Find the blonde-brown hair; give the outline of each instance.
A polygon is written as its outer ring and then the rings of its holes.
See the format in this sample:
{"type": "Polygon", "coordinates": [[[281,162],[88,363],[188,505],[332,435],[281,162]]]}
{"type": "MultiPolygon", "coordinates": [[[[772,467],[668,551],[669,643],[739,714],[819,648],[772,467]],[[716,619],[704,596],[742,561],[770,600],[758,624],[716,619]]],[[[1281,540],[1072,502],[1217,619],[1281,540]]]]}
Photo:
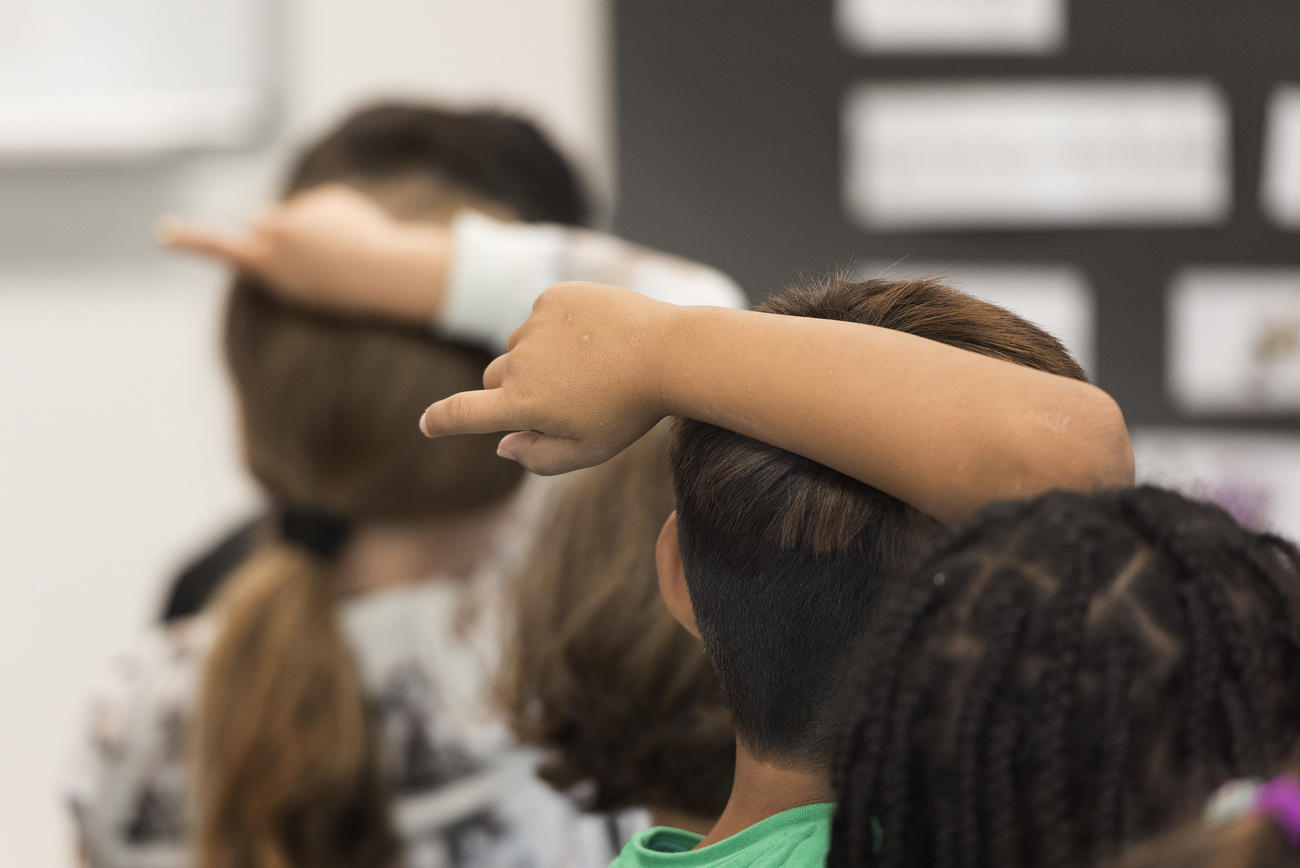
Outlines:
{"type": "MultiPolygon", "coordinates": [[[[233,575],[218,602],[219,632],[203,673],[192,743],[198,813],[197,865],[203,868],[345,868],[392,865],[401,850],[389,816],[389,797],[359,672],[336,614],[337,584],[332,560],[326,555],[273,536],[233,575]]],[[[432,400],[479,386],[490,352],[437,339],[426,329],[323,315],[281,304],[250,278],[241,278],[232,291],[226,316],[225,351],[237,396],[246,462],[262,487],[281,506],[327,514],[353,525],[461,514],[501,503],[521,481],[521,468],[495,456],[495,437],[468,437],[429,442],[417,430],[418,413],[432,400]]],[[[502,214],[568,222],[574,201],[551,194],[574,183],[566,165],[530,125],[510,117],[389,105],[361,111],[303,154],[294,168],[288,192],[339,181],[368,194],[399,219],[445,221],[458,207],[475,206],[502,214]]]]}
{"type": "Polygon", "coordinates": [[[521,740],[544,749],[543,777],[557,788],[577,795],[585,808],[598,811],[637,807],[715,817],[722,812],[731,787],[734,764],[734,736],[717,681],[699,643],[674,620],[659,596],[655,565],[655,542],[661,525],[673,508],[667,430],[661,425],[610,462],[576,474],[556,505],[520,575],[515,593],[514,638],[508,654],[502,686],[513,727],[521,740]]]}
{"type": "Polygon", "coordinates": [[[1300,849],[1290,844],[1275,822],[1265,816],[1251,815],[1217,827],[1201,820],[1160,838],[1134,846],[1117,861],[1112,863],[1113,868],[1295,868],[1300,865],[1300,849]]]}

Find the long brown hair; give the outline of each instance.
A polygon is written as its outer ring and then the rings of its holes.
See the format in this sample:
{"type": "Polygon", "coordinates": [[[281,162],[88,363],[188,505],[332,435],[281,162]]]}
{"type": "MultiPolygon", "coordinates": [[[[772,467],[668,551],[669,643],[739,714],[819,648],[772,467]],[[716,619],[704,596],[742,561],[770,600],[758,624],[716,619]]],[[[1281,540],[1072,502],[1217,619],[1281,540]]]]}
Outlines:
{"type": "Polygon", "coordinates": [[[608,463],[577,473],[555,507],[519,577],[514,596],[514,632],[502,681],[510,720],[520,740],[544,749],[542,776],[554,786],[575,796],[590,811],[637,807],[715,817],[721,813],[730,792],[734,767],[734,736],[717,680],[700,644],[675,621],[660,599],[655,566],[655,542],[661,525],[673,508],[666,428],[660,426],[608,463]]]}
{"type": "MultiPolygon", "coordinates": [[[[1201,819],[1161,837],[1131,847],[1114,864],[1115,868],[1300,868],[1300,843],[1288,840],[1287,834],[1274,818],[1260,814],[1249,814],[1231,822],[1215,823],[1207,819],[1201,819]]],[[[1300,779],[1300,748],[1296,749],[1284,773],[1300,779]]]]}
{"type": "MultiPolygon", "coordinates": [[[[234,575],[218,601],[219,629],[203,675],[192,743],[198,813],[197,862],[200,868],[353,868],[394,864],[401,849],[389,817],[389,796],[358,669],[334,609],[339,592],[332,559],[273,534],[234,575]]],[[[464,514],[500,503],[517,488],[522,470],[496,456],[494,437],[468,437],[429,442],[417,432],[418,413],[432,400],[478,386],[490,355],[486,350],[442,341],[423,329],[326,316],[282,305],[247,276],[235,282],[226,316],[225,353],[237,396],[246,463],[272,500],[283,506],[335,516],[352,525],[464,514]]],[[[531,219],[571,222],[581,216],[581,198],[563,160],[527,122],[494,114],[445,112],[412,106],[384,105],[361,111],[303,154],[292,171],[288,193],[331,181],[348,183],[402,219],[438,221],[467,205],[531,219]]]]}
{"type": "Polygon", "coordinates": [[[1164,837],[1135,846],[1116,863],[1104,863],[1116,868],[1297,868],[1300,864],[1300,848],[1289,843],[1284,832],[1270,818],[1260,815],[1251,815],[1221,826],[1215,826],[1203,821],[1190,825],[1164,837]]]}

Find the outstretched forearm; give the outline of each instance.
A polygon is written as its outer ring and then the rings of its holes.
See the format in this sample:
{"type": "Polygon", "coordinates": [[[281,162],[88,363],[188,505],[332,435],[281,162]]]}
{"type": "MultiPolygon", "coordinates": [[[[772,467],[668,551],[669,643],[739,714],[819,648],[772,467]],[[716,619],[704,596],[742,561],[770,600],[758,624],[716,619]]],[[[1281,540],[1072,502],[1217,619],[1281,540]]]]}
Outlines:
{"type": "Polygon", "coordinates": [[[362,193],[338,184],[305,191],[273,207],[243,233],[228,234],[199,228],[178,220],[167,221],[158,229],[161,240],[172,247],[217,259],[258,277],[268,290],[291,302],[338,312],[380,317],[416,324],[428,324],[453,337],[501,349],[511,331],[528,317],[535,298],[550,285],[565,280],[599,280],[616,283],[653,298],[674,303],[743,307],[746,299],[737,284],[715,269],[592,231],[557,225],[500,221],[468,209],[460,212],[450,224],[395,219],[362,193]]]}
{"type": "Polygon", "coordinates": [[[427,436],[508,431],[498,450],[536,473],[553,474],[599,463],[626,447],[666,415],[681,415],[715,424],[805,456],[880,489],[948,523],[959,521],[990,500],[1027,495],[1055,487],[1087,489],[1128,484],[1132,476],[1131,453],[1121,414],[1113,401],[1096,387],[893,330],[846,322],[704,307],[676,307],[615,287],[575,283],[554,286],[537,299],[531,318],[511,336],[510,349],[485,372],[484,390],[450,396],[427,409],[421,424],[427,436]]]}
{"type": "Polygon", "coordinates": [[[1094,386],[889,329],[843,322],[709,308],[680,308],[665,331],[662,403],[668,412],[712,423],[810,458],[894,496],[945,523],[958,522],[991,500],[1028,496],[1051,488],[1088,489],[1132,484],[1132,454],[1122,415],[1114,400],[1094,386]]]}

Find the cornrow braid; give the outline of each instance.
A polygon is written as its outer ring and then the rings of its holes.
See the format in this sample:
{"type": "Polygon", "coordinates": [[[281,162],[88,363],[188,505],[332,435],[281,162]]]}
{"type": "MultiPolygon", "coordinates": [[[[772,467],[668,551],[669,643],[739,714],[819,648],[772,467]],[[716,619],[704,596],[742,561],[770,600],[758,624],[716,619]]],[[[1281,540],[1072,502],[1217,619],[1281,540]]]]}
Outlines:
{"type": "MultiPolygon", "coordinates": [[[[1205,617],[1214,623],[1202,626],[1210,644],[1217,643],[1220,648],[1203,648],[1201,665],[1226,668],[1226,673],[1199,673],[1218,695],[1210,697],[1200,694],[1202,712],[1189,714],[1187,739],[1194,748],[1204,736],[1205,720],[1216,700],[1229,720],[1226,728],[1234,763],[1242,767],[1258,766],[1260,750],[1271,753],[1283,746],[1277,744],[1271,752],[1261,744],[1265,736],[1258,725],[1267,710],[1260,707],[1262,696],[1247,688],[1263,683],[1260,646],[1250,640],[1238,619],[1232,616],[1233,603],[1223,583],[1215,578],[1223,572],[1240,568],[1250,550],[1241,534],[1216,533],[1212,524],[1205,538],[1172,524],[1166,516],[1152,513],[1150,505],[1138,502],[1132,508],[1149,536],[1162,547],[1183,571],[1185,603],[1191,607],[1188,615],[1198,623],[1205,617]]],[[[1263,593],[1277,599],[1276,579],[1270,574],[1257,572],[1263,593]]],[[[1262,546],[1276,546],[1279,538],[1259,537],[1262,546]]]]}
{"type": "Polygon", "coordinates": [[[1103,680],[1103,706],[1100,724],[1104,730],[1115,733],[1115,737],[1104,747],[1098,768],[1099,796],[1094,807],[1092,837],[1096,847],[1093,857],[1093,863],[1104,864],[1114,857],[1116,843],[1126,838],[1126,801],[1131,791],[1126,785],[1130,767],[1128,759],[1129,735],[1125,692],[1132,679],[1132,652],[1126,643],[1118,643],[1107,649],[1103,680]]]}
{"type": "Polygon", "coordinates": [[[846,692],[834,777],[839,803],[832,829],[831,866],[993,866],[1106,864],[1133,840],[1156,834],[1193,815],[1214,787],[1231,777],[1267,773],[1284,759],[1300,730],[1300,562],[1295,549],[1285,540],[1244,530],[1220,509],[1154,487],[1087,495],[1054,492],[1025,502],[992,505],[940,547],[899,591],[882,602],[854,656],[858,666],[846,692]]]}
{"type": "MultiPolygon", "coordinates": [[[[1018,612],[992,635],[973,687],[966,697],[958,723],[958,751],[961,764],[958,805],[961,863],[969,868],[976,868],[980,842],[982,795],[980,781],[991,765],[987,751],[981,748],[988,740],[985,736],[995,702],[1010,676],[1025,620],[1023,612],[1018,612]]],[[[1014,588],[993,591],[1012,595],[1014,588]]]]}
{"type": "MultiPolygon", "coordinates": [[[[856,695],[857,699],[848,710],[847,718],[853,722],[843,739],[836,760],[833,777],[840,800],[832,822],[834,838],[845,842],[846,850],[838,863],[828,861],[828,865],[838,864],[847,865],[863,864],[874,854],[874,828],[879,821],[868,813],[865,804],[859,805],[860,811],[845,810],[846,801],[869,789],[884,754],[881,746],[887,742],[887,710],[892,707],[898,679],[881,678],[856,695]],[[848,822],[851,817],[863,821],[848,822]]],[[[896,656],[902,652],[945,579],[940,573],[930,581],[925,581],[898,601],[897,614],[881,632],[879,643],[886,652],[896,656]]]]}
{"type": "MultiPolygon", "coordinates": [[[[1077,701],[1078,677],[1086,626],[1086,614],[1092,590],[1085,582],[1089,575],[1084,573],[1070,578],[1081,580],[1067,582],[1057,598],[1046,601],[1048,606],[1056,610],[1051,627],[1058,644],[1057,652],[1049,658],[1049,667],[1042,677],[1042,710],[1035,740],[1037,773],[1032,787],[1037,810],[1032,814],[1045,848],[1042,864],[1063,865],[1068,858],[1073,834],[1073,813],[1068,802],[1066,745],[1071,714],[1077,701]]],[[[1077,552],[1083,543],[1083,538],[1072,533],[1066,544],[1077,552]]],[[[1076,569],[1080,560],[1091,559],[1082,554],[1066,565],[1076,569]]]]}

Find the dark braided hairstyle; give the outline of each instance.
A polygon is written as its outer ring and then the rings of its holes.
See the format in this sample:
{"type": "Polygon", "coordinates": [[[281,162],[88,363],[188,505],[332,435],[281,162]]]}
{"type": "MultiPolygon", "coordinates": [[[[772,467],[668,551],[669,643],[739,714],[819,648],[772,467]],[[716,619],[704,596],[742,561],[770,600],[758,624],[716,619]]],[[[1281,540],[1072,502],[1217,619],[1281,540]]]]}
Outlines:
{"type": "Polygon", "coordinates": [[[1070,866],[1108,863],[1125,843],[1159,833],[1195,814],[1216,785],[1236,776],[1267,773],[1282,761],[1300,733],[1300,559],[1290,542],[1242,529],[1222,509],[1149,487],[1090,495],[1053,492],[1029,501],[991,505],[946,543],[884,601],[855,653],[858,665],[845,706],[834,774],[839,806],[834,821],[830,866],[1070,866]]]}

